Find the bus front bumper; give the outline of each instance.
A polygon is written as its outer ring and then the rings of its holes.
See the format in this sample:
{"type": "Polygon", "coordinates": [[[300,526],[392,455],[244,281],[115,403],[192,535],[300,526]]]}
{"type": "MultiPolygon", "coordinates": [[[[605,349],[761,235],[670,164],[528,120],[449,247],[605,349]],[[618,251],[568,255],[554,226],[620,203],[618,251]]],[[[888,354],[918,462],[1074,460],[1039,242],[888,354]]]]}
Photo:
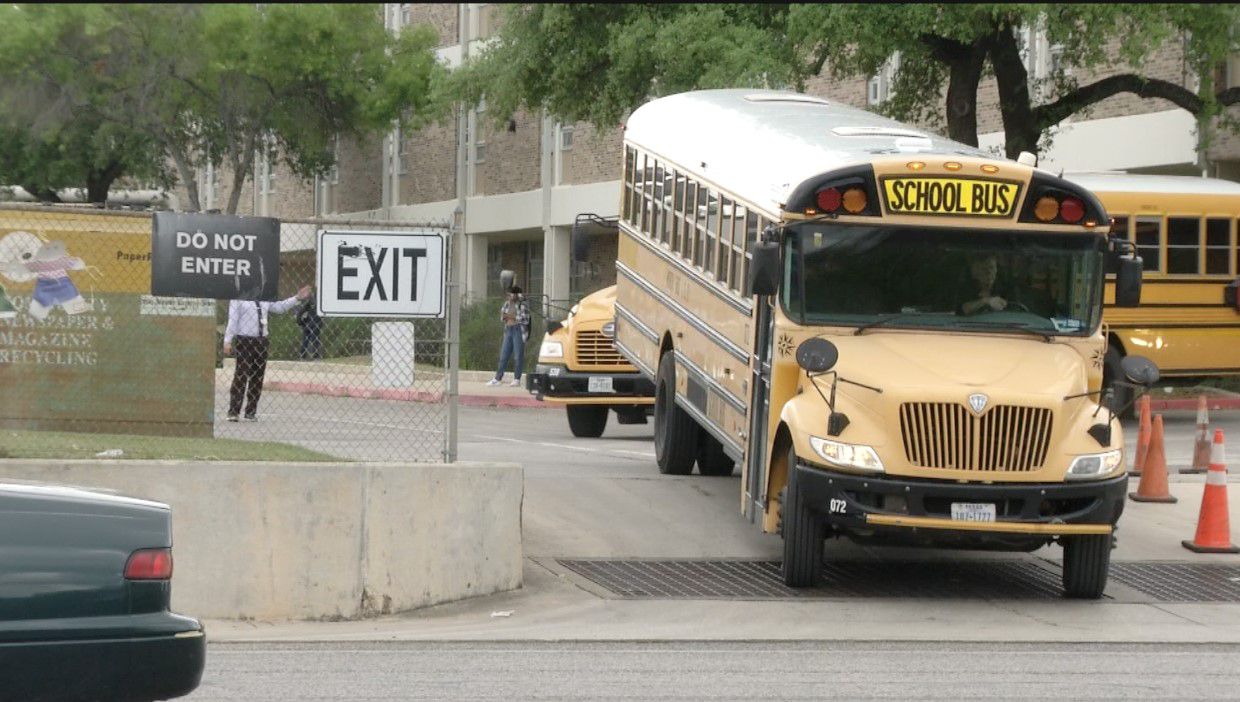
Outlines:
{"type": "Polygon", "coordinates": [[[538,364],[533,372],[527,374],[527,389],[540,400],[608,404],[653,404],[654,384],[638,372],[626,373],[594,373],[570,371],[564,366],[538,364]]]}
{"type": "Polygon", "coordinates": [[[1108,480],[1056,483],[962,483],[847,474],[798,463],[796,467],[798,484],[810,508],[836,532],[858,539],[915,544],[955,545],[963,548],[1032,549],[1062,536],[1111,534],[1124,508],[1128,479],[1126,474],[1108,480]],[[994,521],[973,521],[953,517],[953,504],[969,507],[993,505],[994,521]]]}

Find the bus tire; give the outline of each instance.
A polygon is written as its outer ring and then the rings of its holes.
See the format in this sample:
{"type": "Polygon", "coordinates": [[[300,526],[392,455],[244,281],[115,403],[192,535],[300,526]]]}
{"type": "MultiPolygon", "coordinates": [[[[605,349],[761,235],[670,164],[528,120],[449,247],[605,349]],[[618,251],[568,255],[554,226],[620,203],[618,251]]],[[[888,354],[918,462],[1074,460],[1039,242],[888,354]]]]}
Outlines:
{"type": "Polygon", "coordinates": [[[725,451],[720,441],[705,431],[701,431],[701,443],[697,457],[698,472],[704,476],[720,476],[724,477],[732,475],[736,463],[725,451]]]}
{"type": "Polygon", "coordinates": [[[1065,596],[1070,598],[1085,599],[1099,599],[1104,592],[1108,579],[1110,556],[1112,545],[1112,535],[1084,535],[1063,538],[1063,559],[1062,580],[1065,596]]]}
{"type": "Polygon", "coordinates": [[[588,438],[599,438],[603,433],[608,420],[608,407],[604,405],[568,405],[566,409],[569,426],[572,433],[575,437],[588,438]]]}
{"type": "Polygon", "coordinates": [[[1111,388],[1111,398],[1110,409],[1122,419],[1130,419],[1135,417],[1135,409],[1130,405],[1133,398],[1133,389],[1125,386],[1112,384],[1114,380],[1123,380],[1124,376],[1121,364],[1122,356],[1116,347],[1110,346],[1107,350],[1104,360],[1104,388],[1111,388]]]}
{"type": "Polygon", "coordinates": [[[694,419],[675,403],[675,367],[674,354],[668,351],[660,360],[656,384],[655,425],[655,447],[657,464],[661,473],[675,475],[687,475],[691,473],[697,456],[700,429],[694,419]]]}
{"type": "Polygon", "coordinates": [[[790,446],[788,450],[788,482],[781,495],[781,512],[782,534],[784,542],[782,572],[785,585],[796,588],[809,587],[817,582],[823,568],[823,549],[825,532],[823,523],[805,502],[798,486],[795,449],[790,446]]]}

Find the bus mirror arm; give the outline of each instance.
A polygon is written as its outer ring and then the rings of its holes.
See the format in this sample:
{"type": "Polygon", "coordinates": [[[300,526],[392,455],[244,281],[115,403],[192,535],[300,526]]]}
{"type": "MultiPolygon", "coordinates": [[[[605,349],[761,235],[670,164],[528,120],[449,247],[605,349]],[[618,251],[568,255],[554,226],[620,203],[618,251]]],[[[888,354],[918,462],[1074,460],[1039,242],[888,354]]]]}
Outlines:
{"type": "Polygon", "coordinates": [[[837,385],[842,382],[864,388],[880,394],[884,391],[877,388],[843,378],[834,370],[818,373],[807,373],[808,378],[815,389],[831,411],[828,420],[827,434],[831,436],[839,436],[850,423],[849,419],[846,414],[836,411],[834,407],[837,385]],[[831,374],[832,380],[829,399],[813,379],[831,374]]]}
{"type": "MultiPolygon", "coordinates": [[[[1113,380],[1112,384],[1135,389],[1132,399],[1117,413],[1112,407],[1112,402],[1100,402],[1092,415],[1095,419],[1101,410],[1105,406],[1108,411],[1108,417],[1106,422],[1093,425],[1086,431],[1103,447],[1109,447],[1111,443],[1111,424],[1116,416],[1125,412],[1144,394],[1149,392],[1150,387],[1139,383],[1117,380],[1113,380]]],[[[1111,396],[1112,388],[1107,388],[1088,392],[1065,396],[1064,401],[1106,393],[1111,396]]]]}

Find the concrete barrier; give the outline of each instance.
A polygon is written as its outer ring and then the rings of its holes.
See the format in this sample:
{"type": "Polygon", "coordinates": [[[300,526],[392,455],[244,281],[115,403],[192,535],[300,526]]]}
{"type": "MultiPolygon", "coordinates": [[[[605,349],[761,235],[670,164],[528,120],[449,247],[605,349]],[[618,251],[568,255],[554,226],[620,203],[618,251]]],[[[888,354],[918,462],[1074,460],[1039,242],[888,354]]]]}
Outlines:
{"type": "Polygon", "coordinates": [[[513,464],[301,464],[108,461],[0,460],[0,478],[102,488],[171,505],[174,543],[173,609],[195,617],[234,619],[352,619],[389,613],[518,588],[522,585],[521,511],[523,496],[523,470],[513,464]]]}

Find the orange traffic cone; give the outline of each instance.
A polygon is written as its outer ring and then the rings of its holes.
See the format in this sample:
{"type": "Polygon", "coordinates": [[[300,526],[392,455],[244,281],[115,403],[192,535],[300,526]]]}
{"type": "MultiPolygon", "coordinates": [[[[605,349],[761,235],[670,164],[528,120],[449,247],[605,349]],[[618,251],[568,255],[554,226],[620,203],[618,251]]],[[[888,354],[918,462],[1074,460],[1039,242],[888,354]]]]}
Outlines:
{"type": "Polygon", "coordinates": [[[1223,432],[1216,429],[1203,495],[1198,526],[1195,537],[1192,541],[1182,541],[1183,546],[1197,553],[1240,553],[1240,548],[1230,541],[1228,502],[1223,432]]]}
{"type": "Polygon", "coordinates": [[[1140,475],[1147,459],[1152,425],[1151,420],[1151,403],[1149,395],[1142,395],[1138,402],[1140,413],[1139,429],[1133,467],[1128,472],[1133,475],[1140,475]]]}
{"type": "Polygon", "coordinates": [[[1207,403],[1205,395],[1200,395],[1197,414],[1197,437],[1195,442],[1192,467],[1181,471],[1183,473],[1201,473],[1206,472],[1210,463],[1212,451],[1208,430],[1209,421],[1207,403]]]}
{"type": "Polygon", "coordinates": [[[1142,502],[1176,503],[1177,498],[1169,494],[1164,447],[1163,421],[1161,415],[1154,415],[1148,453],[1137,492],[1129,495],[1131,500],[1142,502]]]}

